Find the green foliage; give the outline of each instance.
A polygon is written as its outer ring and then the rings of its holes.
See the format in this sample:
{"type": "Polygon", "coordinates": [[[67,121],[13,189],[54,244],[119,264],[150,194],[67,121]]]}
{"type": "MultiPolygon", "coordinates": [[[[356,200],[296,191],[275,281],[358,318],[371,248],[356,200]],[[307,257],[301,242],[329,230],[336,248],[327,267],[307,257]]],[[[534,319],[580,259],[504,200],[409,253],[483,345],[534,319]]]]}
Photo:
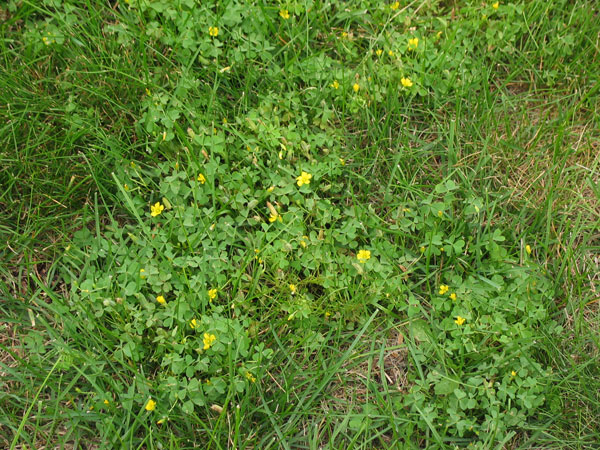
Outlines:
{"type": "Polygon", "coordinates": [[[372,1],[283,3],[246,1],[151,0],[10,2],[0,8],[4,72],[0,92],[8,118],[0,133],[3,184],[0,254],[17,262],[0,267],[0,293],[9,300],[0,363],[9,393],[0,397],[0,426],[15,434],[0,437],[0,446],[46,447],[98,440],[107,448],[320,448],[327,442],[333,448],[523,448],[540,438],[556,444],[562,431],[581,447],[597,438],[597,430],[582,430],[598,416],[596,334],[586,308],[597,300],[580,259],[596,249],[597,213],[578,185],[595,186],[596,159],[571,159],[593,153],[595,135],[569,136],[573,124],[586,131],[596,128],[597,71],[581,69],[579,59],[597,61],[596,24],[586,2],[553,1],[384,3],[372,1]],[[557,434],[552,428],[557,417],[578,415],[579,430],[563,419],[557,434]],[[533,96],[541,97],[547,110],[539,114],[530,103],[533,96]],[[577,192],[583,209],[575,215],[571,192],[577,192]],[[583,169],[585,174],[566,187],[560,183],[583,169]],[[557,200],[565,191],[570,205],[565,212],[557,200]],[[9,346],[13,336],[20,336],[17,350],[9,346]]]}

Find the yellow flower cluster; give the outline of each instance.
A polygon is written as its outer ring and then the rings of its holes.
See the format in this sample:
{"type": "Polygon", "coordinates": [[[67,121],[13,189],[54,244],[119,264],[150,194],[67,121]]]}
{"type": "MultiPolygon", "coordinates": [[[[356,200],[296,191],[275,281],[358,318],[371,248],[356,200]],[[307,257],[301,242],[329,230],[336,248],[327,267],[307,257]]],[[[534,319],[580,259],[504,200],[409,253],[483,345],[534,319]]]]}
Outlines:
{"type": "Polygon", "coordinates": [[[158,202],[151,206],[151,216],[154,217],[158,216],[159,215],[163,212],[164,208],[164,204],[163,206],[160,202],[158,202]]]}
{"type": "Polygon", "coordinates": [[[208,350],[214,343],[216,339],[216,337],[214,334],[204,333],[203,339],[204,349],[204,350],[208,350]]]}
{"type": "Polygon", "coordinates": [[[456,320],[455,318],[455,323],[460,326],[462,326],[466,320],[466,319],[460,316],[457,316],[456,320]]]}
{"type": "Polygon", "coordinates": [[[306,172],[302,171],[300,176],[296,177],[297,185],[300,187],[306,184],[306,185],[310,184],[310,181],[312,177],[312,175],[306,172]]]}
{"type": "Polygon", "coordinates": [[[371,252],[368,250],[360,250],[357,254],[357,259],[358,259],[360,263],[364,264],[368,260],[371,258],[371,252]]]}
{"type": "Polygon", "coordinates": [[[210,301],[214,300],[217,296],[218,290],[215,288],[208,290],[208,294],[209,298],[210,301]]]}
{"type": "Polygon", "coordinates": [[[209,35],[212,37],[217,37],[219,33],[219,31],[218,27],[214,26],[210,26],[212,27],[209,27],[209,35]]]}

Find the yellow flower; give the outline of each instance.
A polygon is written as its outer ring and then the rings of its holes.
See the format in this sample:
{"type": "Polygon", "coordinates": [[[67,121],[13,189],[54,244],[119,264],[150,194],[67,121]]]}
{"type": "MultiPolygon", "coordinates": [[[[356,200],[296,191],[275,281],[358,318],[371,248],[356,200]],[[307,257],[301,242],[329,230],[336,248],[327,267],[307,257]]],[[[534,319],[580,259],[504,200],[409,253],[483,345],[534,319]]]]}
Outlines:
{"type": "Polygon", "coordinates": [[[145,408],[147,411],[151,411],[155,410],[156,406],[156,402],[150,398],[147,403],[146,402],[145,408]]]}
{"type": "Polygon", "coordinates": [[[197,182],[198,180],[201,184],[205,184],[206,180],[205,176],[204,175],[200,173],[197,178],[197,182]]]}
{"type": "Polygon", "coordinates": [[[158,424],[156,425],[161,425],[165,422],[166,418],[163,418],[161,419],[156,422],[158,424]]]}
{"type": "Polygon", "coordinates": [[[331,87],[332,87],[337,90],[339,87],[339,82],[336,80],[335,79],[331,85],[331,87]]]}
{"type": "Polygon", "coordinates": [[[460,326],[466,321],[466,319],[460,316],[457,316],[455,323],[460,326]]]}
{"type": "Polygon", "coordinates": [[[401,2],[397,1],[395,2],[390,5],[390,9],[393,10],[397,10],[399,8],[400,4],[400,3],[401,2]]]}
{"type": "Polygon", "coordinates": [[[256,378],[249,372],[246,372],[246,378],[253,383],[257,382],[256,381],[256,378]]]}
{"type": "Polygon", "coordinates": [[[129,187],[128,184],[125,183],[124,185],[124,189],[125,191],[129,191],[129,187]]]}
{"type": "Polygon", "coordinates": [[[306,248],[307,244],[305,240],[309,240],[308,236],[302,236],[302,239],[300,241],[300,245],[303,247],[301,248],[306,248]]]}
{"type": "Polygon", "coordinates": [[[527,254],[531,254],[532,250],[530,245],[527,245],[526,244],[525,249],[527,253],[527,254]]]}
{"type": "Polygon", "coordinates": [[[279,14],[284,20],[288,20],[290,17],[289,11],[285,9],[281,9],[279,12],[279,14]]]}
{"type": "Polygon", "coordinates": [[[375,53],[376,53],[377,56],[381,56],[383,52],[383,50],[381,49],[377,49],[375,53]]]}
{"type": "Polygon", "coordinates": [[[151,206],[151,216],[154,217],[155,217],[161,214],[164,209],[164,205],[163,205],[159,202],[157,202],[157,203],[151,206]]]}
{"type": "Polygon", "coordinates": [[[266,190],[270,193],[274,191],[275,187],[276,186],[272,186],[270,187],[266,190]]]}
{"type": "Polygon", "coordinates": [[[296,179],[297,181],[297,185],[300,187],[305,184],[307,185],[310,184],[310,181],[312,177],[312,175],[306,172],[302,171],[300,177],[299,175],[296,179]]]}
{"type": "Polygon", "coordinates": [[[140,277],[141,279],[145,279],[146,278],[145,273],[145,269],[141,268],[143,269],[140,269],[140,277]]]}
{"type": "Polygon", "coordinates": [[[423,246],[420,247],[420,252],[423,253],[425,252],[426,248],[423,246]]]}
{"type": "Polygon", "coordinates": [[[438,39],[441,38],[441,37],[443,33],[444,32],[440,31],[436,34],[436,36],[438,39]]]}
{"type": "Polygon", "coordinates": [[[292,284],[289,284],[289,288],[292,295],[296,294],[297,290],[297,289],[296,285],[292,284]]]}
{"type": "Polygon", "coordinates": [[[193,319],[189,322],[190,327],[193,329],[195,329],[198,325],[198,323],[196,319],[195,318],[193,319]]]}
{"type": "Polygon", "coordinates": [[[437,214],[439,218],[440,216],[440,219],[443,215],[443,213],[440,209],[437,214]]]}
{"type": "Polygon", "coordinates": [[[356,82],[353,86],[353,89],[356,94],[359,91],[360,87],[361,86],[357,83],[356,82]]]}
{"type": "Polygon", "coordinates": [[[342,166],[345,166],[346,163],[344,159],[343,158],[339,158],[339,161],[342,166]]]}
{"type": "Polygon", "coordinates": [[[166,304],[166,300],[165,300],[164,296],[161,295],[156,298],[156,299],[159,304],[164,305],[166,304]]]}
{"type": "Polygon", "coordinates": [[[499,7],[499,3],[497,0],[496,2],[492,4],[492,6],[494,9],[498,9],[499,7]]]}
{"type": "Polygon", "coordinates": [[[218,27],[211,26],[210,28],[209,26],[209,35],[212,37],[217,37],[219,32],[219,31],[218,27]]]}
{"type": "Polygon", "coordinates": [[[419,39],[415,37],[408,40],[408,48],[409,50],[413,50],[417,48],[418,47],[419,39]]]}
{"type": "Polygon", "coordinates": [[[403,77],[402,79],[401,77],[401,82],[402,86],[406,87],[410,87],[413,86],[413,83],[410,78],[407,78],[403,77]]]}
{"type": "Polygon", "coordinates": [[[457,300],[457,296],[456,293],[451,293],[453,294],[449,294],[451,295],[449,296],[452,301],[456,301],[457,300]]]}
{"type": "Polygon", "coordinates": [[[439,295],[444,295],[449,290],[449,286],[447,285],[441,285],[439,289],[439,295]]]}
{"type": "Polygon", "coordinates": [[[516,371],[512,370],[511,372],[511,376],[514,377],[517,375],[516,371]]]}
{"type": "Polygon", "coordinates": [[[371,255],[371,252],[368,250],[360,250],[357,255],[357,259],[358,259],[360,263],[366,263],[366,261],[370,259],[371,255]]]}
{"type": "Polygon", "coordinates": [[[219,291],[215,288],[208,290],[208,294],[209,298],[211,301],[217,297],[217,292],[219,291]]]}
{"type": "Polygon", "coordinates": [[[278,220],[278,219],[282,220],[279,214],[271,214],[268,219],[270,223],[272,223],[278,220]]]}
{"type": "Polygon", "coordinates": [[[216,336],[212,334],[206,333],[204,333],[203,341],[204,345],[204,350],[207,350],[212,346],[216,339],[216,336]]]}
{"type": "Polygon", "coordinates": [[[109,400],[105,399],[103,402],[105,406],[106,405],[108,406],[110,404],[109,400]]]}
{"type": "Polygon", "coordinates": [[[391,49],[390,51],[389,49],[388,54],[390,57],[394,56],[394,53],[391,49]]]}

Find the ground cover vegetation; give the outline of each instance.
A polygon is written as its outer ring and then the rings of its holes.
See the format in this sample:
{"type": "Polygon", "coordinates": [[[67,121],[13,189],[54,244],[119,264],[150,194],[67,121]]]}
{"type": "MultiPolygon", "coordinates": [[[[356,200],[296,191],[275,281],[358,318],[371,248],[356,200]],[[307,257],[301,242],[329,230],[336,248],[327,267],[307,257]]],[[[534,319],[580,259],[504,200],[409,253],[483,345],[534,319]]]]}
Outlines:
{"type": "Polygon", "coordinates": [[[0,447],[13,449],[56,448],[222,449],[229,448],[407,448],[452,449],[597,448],[600,442],[599,312],[600,122],[598,113],[600,17],[596,1],[522,1],[296,2],[163,0],[83,1],[67,0],[9,1],[0,7],[1,27],[0,242],[0,447]]]}

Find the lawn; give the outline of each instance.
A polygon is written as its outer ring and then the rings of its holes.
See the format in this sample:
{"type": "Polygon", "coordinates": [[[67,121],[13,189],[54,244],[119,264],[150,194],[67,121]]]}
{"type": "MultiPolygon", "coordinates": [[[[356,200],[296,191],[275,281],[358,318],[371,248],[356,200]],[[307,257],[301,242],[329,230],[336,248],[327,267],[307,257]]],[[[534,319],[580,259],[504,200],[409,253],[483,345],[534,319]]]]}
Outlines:
{"type": "Polygon", "coordinates": [[[8,0],[0,6],[0,443],[2,449],[595,449],[600,441],[600,4],[590,0],[420,0],[382,3],[370,0],[265,2],[261,0],[8,0]]]}

